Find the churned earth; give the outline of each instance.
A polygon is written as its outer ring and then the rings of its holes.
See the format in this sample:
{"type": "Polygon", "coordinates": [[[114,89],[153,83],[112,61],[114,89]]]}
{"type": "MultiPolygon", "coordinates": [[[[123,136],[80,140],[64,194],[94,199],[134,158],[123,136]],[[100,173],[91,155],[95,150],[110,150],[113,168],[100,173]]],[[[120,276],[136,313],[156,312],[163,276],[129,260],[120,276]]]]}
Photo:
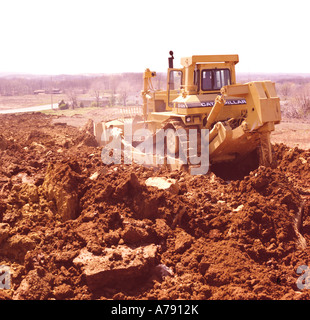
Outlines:
{"type": "Polygon", "coordinates": [[[10,289],[0,290],[1,299],[58,299],[76,299],[80,300],[99,299],[262,299],[310,299],[309,291],[297,271],[298,266],[309,266],[310,219],[309,215],[310,175],[310,151],[275,144],[274,149],[278,162],[277,169],[260,167],[237,179],[224,178],[209,171],[205,176],[192,176],[185,172],[167,171],[163,168],[149,168],[137,165],[105,165],[101,158],[101,152],[91,132],[91,122],[82,127],[74,127],[58,121],[57,117],[33,113],[14,115],[1,115],[0,146],[0,265],[10,267],[10,289]],[[161,190],[150,183],[151,178],[163,178],[171,187],[161,190]]]}

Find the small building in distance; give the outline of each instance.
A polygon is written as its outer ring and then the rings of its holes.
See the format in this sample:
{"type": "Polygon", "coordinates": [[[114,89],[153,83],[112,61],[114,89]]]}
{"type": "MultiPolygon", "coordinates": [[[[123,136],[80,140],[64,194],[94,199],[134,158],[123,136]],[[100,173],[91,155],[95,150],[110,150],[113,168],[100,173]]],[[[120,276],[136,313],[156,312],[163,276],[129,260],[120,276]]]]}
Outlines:
{"type": "Polygon", "coordinates": [[[45,94],[46,93],[45,90],[34,90],[33,93],[34,95],[45,94]]]}
{"type": "Polygon", "coordinates": [[[61,94],[62,92],[62,90],[60,89],[55,88],[57,89],[47,90],[34,90],[33,93],[34,95],[43,94],[61,94]]]}

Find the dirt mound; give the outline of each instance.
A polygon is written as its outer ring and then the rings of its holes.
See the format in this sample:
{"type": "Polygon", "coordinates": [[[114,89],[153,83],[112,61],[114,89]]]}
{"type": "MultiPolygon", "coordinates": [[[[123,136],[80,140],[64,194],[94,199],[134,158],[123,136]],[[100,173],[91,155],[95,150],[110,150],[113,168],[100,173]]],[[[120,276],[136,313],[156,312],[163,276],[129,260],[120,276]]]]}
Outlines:
{"type": "Polygon", "coordinates": [[[283,145],[275,145],[274,150],[278,160],[278,167],[274,169],[259,167],[242,178],[231,180],[224,179],[211,172],[203,176],[191,176],[184,172],[168,172],[162,168],[156,169],[135,165],[104,165],[101,160],[101,150],[93,142],[89,124],[82,130],[57,122],[57,118],[34,113],[16,116],[10,115],[1,116],[3,126],[0,138],[0,248],[1,265],[9,266],[11,273],[11,289],[5,291],[3,298],[20,299],[265,299],[309,299],[308,291],[297,289],[297,266],[309,264],[308,244],[310,235],[309,204],[309,176],[310,152],[297,149],[290,149],[283,145]],[[174,184],[177,188],[162,188],[158,185],[148,183],[155,180],[174,184]]]}
{"type": "Polygon", "coordinates": [[[303,150],[296,148],[289,148],[282,144],[278,144],[274,146],[278,162],[278,169],[285,173],[288,178],[289,179],[294,181],[295,185],[297,185],[299,189],[302,193],[309,193],[310,189],[310,160],[309,162],[310,154],[310,150],[303,150]]]}
{"type": "Polygon", "coordinates": [[[79,205],[78,196],[78,184],[80,168],[77,162],[71,163],[64,162],[66,163],[51,163],[47,168],[42,188],[46,198],[49,201],[54,201],[56,208],[55,208],[63,220],[74,219],[78,216],[79,205]]]}

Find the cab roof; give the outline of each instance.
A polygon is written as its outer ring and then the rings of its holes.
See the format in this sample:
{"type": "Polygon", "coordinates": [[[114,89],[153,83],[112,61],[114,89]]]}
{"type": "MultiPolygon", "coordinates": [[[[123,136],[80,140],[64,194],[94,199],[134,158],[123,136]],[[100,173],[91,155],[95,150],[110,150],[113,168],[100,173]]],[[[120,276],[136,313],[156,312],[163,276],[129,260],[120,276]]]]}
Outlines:
{"type": "Polygon", "coordinates": [[[188,67],[194,64],[205,63],[227,63],[232,62],[230,63],[237,64],[239,61],[239,56],[237,55],[194,55],[190,57],[181,58],[181,65],[185,67],[188,67]]]}

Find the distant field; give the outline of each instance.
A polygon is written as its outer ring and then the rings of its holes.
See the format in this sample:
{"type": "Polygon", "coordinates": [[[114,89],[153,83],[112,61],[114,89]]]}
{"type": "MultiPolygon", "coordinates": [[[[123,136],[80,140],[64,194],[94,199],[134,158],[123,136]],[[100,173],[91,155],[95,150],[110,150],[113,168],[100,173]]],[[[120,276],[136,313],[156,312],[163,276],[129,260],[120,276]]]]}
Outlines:
{"type": "Polygon", "coordinates": [[[65,94],[61,94],[53,95],[51,98],[51,95],[47,94],[41,94],[37,95],[33,95],[13,96],[0,96],[0,109],[5,109],[29,107],[35,106],[46,105],[52,102],[57,103],[63,99],[67,99],[67,96],[65,94]]]}
{"type": "MultiPolygon", "coordinates": [[[[55,94],[51,96],[50,94],[40,94],[38,95],[32,95],[10,96],[1,96],[0,94],[0,110],[7,109],[12,109],[37,106],[45,105],[50,104],[53,102],[53,104],[57,103],[62,100],[68,102],[68,95],[64,94],[55,94]]],[[[80,94],[82,95],[77,95],[77,99],[86,98],[90,98],[89,94],[80,94]]]]}

